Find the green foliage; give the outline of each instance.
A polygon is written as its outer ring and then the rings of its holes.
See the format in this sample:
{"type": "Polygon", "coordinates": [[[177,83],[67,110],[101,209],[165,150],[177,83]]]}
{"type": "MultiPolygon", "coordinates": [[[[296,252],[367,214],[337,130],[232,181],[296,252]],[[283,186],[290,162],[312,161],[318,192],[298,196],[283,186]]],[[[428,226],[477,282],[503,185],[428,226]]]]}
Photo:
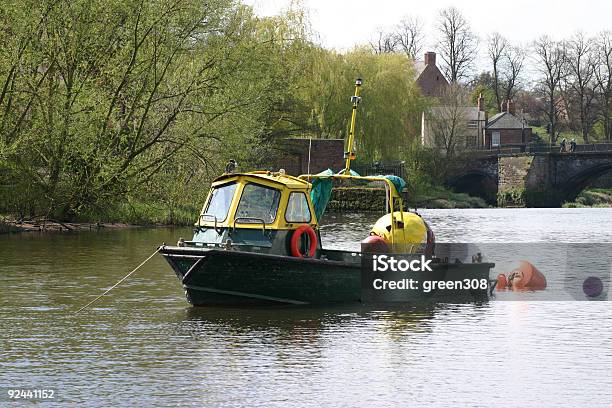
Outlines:
{"type": "MultiPolygon", "coordinates": [[[[354,91],[354,80],[359,77],[363,79],[362,102],[359,106],[356,134],[357,154],[360,160],[368,161],[400,158],[411,142],[417,138],[420,133],[420,124],[421,114],[427,103],[425,98],[421,97],[414,80],[411,61],[403,54],[376,54],[369,48],[357,48],[345,54],[340,54],[314,46],[300,48],[300,54],[309,60],[298,65],[300,74],[291,94],[287,98],[290,102],[290,109],[286,109],[283,118],[297,129],[301,135],[319,138],[345,138],[348,132],[351,107],[349,97],[354,91]]],[[[284,126],[283,136],[291,135],[284,126]]]]}
{"type": "Polygon", "coordinates": [[[408,149],[412,142],[417,139],[420,134],[420,118],[426,104],[425,99],[421,97],[415,83],[410,61],[404,54],[375,54],[364,49],[357,49],[346,56],[350,74],[364,78],[364,83],[363,100],[360,112],[360,125],[355,133],[358,141],[358,153],[369,159],[385,159],[397,158],[408,149]]]}
{"type": "Polygon", "coordinates": [[[435,149],[424,147],[418,139],[409,144],[404,157],[404,164],[406,173],[405,177],[409,187],[409,190],[415,194],[425,194],[435,185],[440,185],[444,180],[443,167],[441,163],[444,159],[435,149]]]}
{"type": "Polygon", "coordinates": [[[592,207],[612,207],[612,189],[596,188],[588,188],[581,192],[576,199],[572,202],[567,202],[563,204],[563,207],[569,208],[592,207]]]}
{"type": "Polygon", "coordinates": [[[518,206],[520,207],[525,206],[526,201],[525,196],[525,188],[514,188],[498,192],[497,202],[499,207],[507,207],[518,206]]]}
{"type": "Polygon", "coordinates": [[[0,102],[2,111],[0,152],[4,174],[4,183],[20,189],[22,184],[32,185],[38,192],[36,212],[52,212],[63,218],[71,218],[88,208],[106,206],[110,202],[124,200],[128,194],[139,189],[162,171],[172,171],[167,166],[181,150],[191,150],[195,157],[205,161],[236,135],[224,132],[222,141],[218,130],[228,128],[227,122],[246,101],[235,98],[237,92],[218,92],[221,87],[236,89],[246,82],[247,70],[241,70],[243,35],[251,18],[245,9],[225,0],[205,3],[191,0],[178,1],[140,2],[98,0],[94,1],[58,1],[16,6],[8,11],[21,15],[25,23],[18,21],[14,34],[10,32],[16,18],[7,16],[3,21],[9,29],[2,32],[2,43],[7,45],[7,58],[3,60],[1,80],[5,91],[0,102]]]}
{"type": "Polygon", "coordinates": [[[485,208],[489,207],[487,203],[482,198],[474,197],[464,193],[457,193],[444,188],[440,186],[430,186],[427,189],[412,196],[410,196],[408,202],[409,206],[419,208],[443,208],[447,209],[462,208],[485,208]]]}
{"type": "Polygon", "coordinates": [[[152,1],[118,0],[28,1],[3,3],[0,13],[0,211],[25,217],[39,215],[66,219],[103,219],[141,221],[145,218],[171,220],[201,204],[206,194],[209,180],[220,173],[229,158],[236,158],[243,170],[264,165],[269,158],[267,152],[280,138],[302,136],[343,139],[347,133],[354,79],[360,75],[365,80],[357,130],[358,156],[365,161],[410,156],[420,128],[420,116],[426,103],[415,86],[410,60],[402,55],[376,55],[367,49],[356,49],[343,55],[315,45],[306,14],[296,5],[281,16],[260,18],[254,16],[251,9],[233,0],[166,0],[152,1]]]}
{"type": "Polygon", "coordinates": [[[477,106],[479,97],[482,93],[485,103],[485,110],[490,117],[498,113],[499,109],[496,102],[495,94],[492,88],[488,86],[483,84],[478,84],[473,90],[470,95],[470,101],[473,106],[477,106]]]}

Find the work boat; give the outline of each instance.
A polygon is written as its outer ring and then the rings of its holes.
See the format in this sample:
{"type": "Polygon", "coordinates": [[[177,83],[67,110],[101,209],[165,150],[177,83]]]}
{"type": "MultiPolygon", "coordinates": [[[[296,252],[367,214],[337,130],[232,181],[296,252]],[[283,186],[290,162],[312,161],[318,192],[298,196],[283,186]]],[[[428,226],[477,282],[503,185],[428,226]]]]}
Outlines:
{"type": "MultiPolygon", "coordinates": [[[[398,176],[361,176],[350,170],[350,162],[354,159],[353,140],[356,113],[361,83],[358,79],[352,100],[353,110],[347,146],[345,169],[336,174],[329,170],[323,173],[292,176],[282,170],[235,173],[231,162],[224,174],[213,181],[206,201],[199,217],[191,240],[180,240],[176,246],[162,245],[159,249],[178,277],[191,304],[198,306],[210,305],[237,306],[243,305],[348,303],[365,301],[362,286],[362,261],[368,254],[391,252],[421,254],[432,259],[431,270],[418,273],[418,279],[438,282],[462,280],[466,278],[489,281],[489,273],[494,264],[480,262],[479,256],[474,256],[471,263],[437,256],[434,234],[418,213],[404,210],[402,194],[406,183],[398,176]],[[362,243],[367,252],[323,249],[320,224],[334,185],[338,183],[379,183],[385,187],[387,214],[378,220],[362,243]]],[[[493,289],[479,286],[466,291],[448,290],[410,291],[410,299],[415,300],[469,294],[470,299],[486,299],[493,289]]]]}

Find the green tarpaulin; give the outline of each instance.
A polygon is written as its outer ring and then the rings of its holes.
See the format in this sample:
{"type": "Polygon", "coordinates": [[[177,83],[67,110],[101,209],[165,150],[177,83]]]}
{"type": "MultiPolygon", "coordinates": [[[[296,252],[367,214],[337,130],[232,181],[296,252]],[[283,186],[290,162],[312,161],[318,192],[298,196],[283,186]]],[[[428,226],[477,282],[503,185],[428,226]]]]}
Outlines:
{"type": "MultiPolygon", "coordinates": [[[[335,175],[331,169],[328,169],[316,175],[319,177],[313,179],[312,183],[311,198],[314,208],[317,220],[320,221],[324,213],[326,207],[330,199],[333,185],[331,176],[335,175]]],[[[400,195],[407,183],[400,177],[392,175],[379,176],[383,177],[391,181],[400,195]]],[[[350,175],[359,176],[359,174],[351,170],[350,175]]]]}
{"type": "MultiPolygon", "coordinates": [[[[326,178],[315,178],[312,183],[311,198],[314,208],[316,217],[319,222],[325,210],[327,204],[331,196],[332,186],[332,178],[324,177],[326,178]]],[[[333,176],[334,172],[330,169],[326,170],[316,175],[320,176],[333,176]]]]}
{"type": "Polygon", "coordinates": [[[381,176],[391,181],[395,187],[397,191],[397,192],[400,196],[403,190],[406,186],[406,182],[401,178],[397,176],[393,175],[383,175],[385,176],[381,176]]]}

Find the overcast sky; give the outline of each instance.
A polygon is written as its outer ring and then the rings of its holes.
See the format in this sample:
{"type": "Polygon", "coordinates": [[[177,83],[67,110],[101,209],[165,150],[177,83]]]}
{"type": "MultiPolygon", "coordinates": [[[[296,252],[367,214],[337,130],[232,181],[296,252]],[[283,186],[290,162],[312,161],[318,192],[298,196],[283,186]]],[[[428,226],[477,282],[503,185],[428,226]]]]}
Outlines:
{"type": "MultiPolygon", "coordinates": [[[[434,27],[439,10],[453,5],[458,8],[470,22],[474,31],[484,40],[491,32],[497,31],[515,43],[527,43],[544,33],[558,39],[567,37],[579,30],[591,34],[604,30],[612,30],[612,0],[576,0],[572,1],[536,0],[510,0],[506,1],[482,0],[457,1],[439,0],[404,1],[396,0],[302,0],[309,10],[314,29],[320,34],[321,42],[324,46],[342,51],[352,48],[356,44],[368,43],[372,38],[378,27],[392,26],[400,20],[402,16],[417,16],[430,28],[434,27]]],[[[248,4],[253,5],[258,15],[274,15],[288,6],[291,0],[243,0],[248,4]]],[[[434,33],[432,29],[427,32],[426,48],[431,48],[435,42],[434,33]]]]}

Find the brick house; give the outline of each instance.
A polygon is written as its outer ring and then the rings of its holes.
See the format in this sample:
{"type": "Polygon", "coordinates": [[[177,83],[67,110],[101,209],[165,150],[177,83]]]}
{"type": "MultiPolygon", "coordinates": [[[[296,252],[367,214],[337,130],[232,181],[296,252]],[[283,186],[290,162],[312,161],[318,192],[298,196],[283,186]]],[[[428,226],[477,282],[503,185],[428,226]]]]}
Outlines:
{"type": "Polygon", "coordinates": [[[436,52],[426,52],[424,56],[424,61],[415,61],[414,64],[416,78],[416,82],[421,91],[422,95],[429,97],[433,97],[440,96],[444,90],[449,84],[445,77],[436,65],[436,52]]]}
{"type": "Polygon", "coordinates": [[[532,136],[532,130],[523,119],[516,116],[514,102],[511,100],[502,103],[502,111],[489,119],[485,127],[484,146],[487,149],[495,149],[503,147],[519,147],[524,148],[527,144],[531,142],[532,136]]]}
{"type": "Polygon", "coordinates": [[[331,168],[335,173],[344,168],[345,162],[343,158],[344,150],[344,139],[318,139],[288,138],[281,141],[277,147],[277,152],[271,160],[268,167],[272,170],[277,171],[282,168],[290,175],[296,176],[310,172],[312,174],[320,172],[331,168]]]}
{"type": "Polygon", "coordinates": [[[484,132],[487,122],[487,116],[484,106],[484,99],[481,94],[478,99],[478,106],[440,106],[430,108],[428,112],[423,112],[422,116],[421,133],[421,142],[423,146],[440,148],[444,141],[438,140],[441,136],[437,133],[450,133],[450,127],[454,128],[455,136],[455,142],[457,150],[474,150],[483,149],[484,137],[483,139],[484,132]]]}

